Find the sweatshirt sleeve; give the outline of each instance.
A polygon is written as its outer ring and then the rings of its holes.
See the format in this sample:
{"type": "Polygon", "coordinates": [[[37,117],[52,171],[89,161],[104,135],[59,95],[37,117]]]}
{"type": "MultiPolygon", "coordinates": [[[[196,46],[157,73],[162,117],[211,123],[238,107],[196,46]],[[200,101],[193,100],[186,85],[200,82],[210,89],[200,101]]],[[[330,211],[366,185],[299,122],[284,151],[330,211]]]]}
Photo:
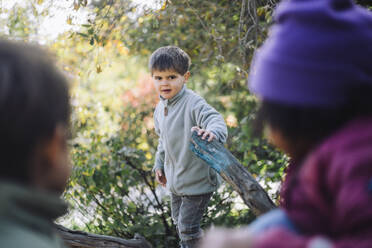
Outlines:
{"type": "Polygon", "coordinates": [[[197,97],[194,101],[192,111],[193,117],[195,121],[197,126],[201,128],[214,133],[220,142],[225,143],[227,139],[227,128],[224,120],[221,114],[212,107],[201,97],[197,97]]]}
{"type": "Polygon", "coordinates": [[[332,240],[324,236],[320,235],[307,236],[299,234],[294,233],[288,229],[282,228],[275,228],[277,229],[272,229],[267,232],[255,236],[253,240],[251,248],[351,248],[370,247],[371,243],[369,233],[365,233],[359,236],[355,236],[351,235],[345,236],[336,240],[332,240]]]}
{"type": "Polygon", "coordinates": [[[269,231],[260,235],[256,235],[253,240],[251,248],[335,248],[336,246],[328,239],[322,236],[316,236],[310,237],[296,234],[286,229],[282,228],[277,228],[269,231]]]}
{"type": "Polygon", "coordinates": [[[162,169],[163,171],[164,166],[165,150],[164,152],[163,144],[161,136],[161,132],[159,127],[159,123],[157,119],[157,109],[156,107],[154,114],[154,119],[155,131],[158,136],[159,136],[157,150],[155,156],[155,161],[153,169],[154,173],[157,169],[162,169]]]}
{"type": "MultiPolygon", "coordinates": [[[[285,228],[274,228],[261,234],[253,233],[250,231],[249,226],[237,229],[229,229],[216,227],[208,231],[202,240],[200,248],[211,248],[209,247],[218,248],[334,248],[334,244],[329,240],[322,236],[318,236],[310,237],[299,235],[285,228]]],[[[364,248],[368,246],[360,246],[364,248]]],[[[344,246],[345,248],[350,246],[344,246]]]]}

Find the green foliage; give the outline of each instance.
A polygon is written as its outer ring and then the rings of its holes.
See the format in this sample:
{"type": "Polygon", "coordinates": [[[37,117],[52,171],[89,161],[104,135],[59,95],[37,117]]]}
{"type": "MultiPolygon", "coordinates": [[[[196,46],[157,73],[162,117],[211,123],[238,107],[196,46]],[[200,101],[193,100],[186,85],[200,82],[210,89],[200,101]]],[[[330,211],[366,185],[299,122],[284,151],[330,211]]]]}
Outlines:
{"type": "Polygon", "coordinates": [[[23,40],[29,40],[37,31],[37,25],[34,25],[38,22],[35,18],[37,11],[33,3],[29,3],[25,6],[21,6],[18,4],[16,4],[10,8],[0,8],[1,15],[0,19],[1,31],[2,35],[4,35],[12,39],[23,40]]]}
{"type": "Polygon", "coordinates": [[[356,3],[370,10],[372,10],[372,2],[369,0],[357,0],[356,3]]]}

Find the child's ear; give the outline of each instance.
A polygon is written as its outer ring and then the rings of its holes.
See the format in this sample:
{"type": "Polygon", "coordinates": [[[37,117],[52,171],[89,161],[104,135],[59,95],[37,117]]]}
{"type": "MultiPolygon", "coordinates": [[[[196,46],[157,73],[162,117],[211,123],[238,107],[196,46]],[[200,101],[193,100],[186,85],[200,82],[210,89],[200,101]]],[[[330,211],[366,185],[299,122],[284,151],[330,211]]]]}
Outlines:
{"type": "Polygon", "coordinates": [[[70,167],[68,159],[67,140],[66,129],[64,125],[58,125],[55,129],[52,136],[44,140],[38,144],[35,150],[34,159],[31,169],[31,183],[35,186],[42,189],[59,193],[63,192],[70,174],[70,167]]]}
{"type": "Polygon", "coordinates": [[[66,137],[66,133],[65,128],[61,125],[59,125],[55,128],[53,136],[50,139],[45,142],[45,148],[44,146],[45,151],[45,155],[47,156],[49,161],[52,162],[52,166],[56,165],[59,158],[59,153],[60,153],[65,150],[67,147],[66,141],[67,143],[66,137]]]}
{"type": "Polygon", "coordinates": [[[191,74],[190,71],[188,71],[184,74],[185,82],[189,79],[189,78],[191,74]]]}

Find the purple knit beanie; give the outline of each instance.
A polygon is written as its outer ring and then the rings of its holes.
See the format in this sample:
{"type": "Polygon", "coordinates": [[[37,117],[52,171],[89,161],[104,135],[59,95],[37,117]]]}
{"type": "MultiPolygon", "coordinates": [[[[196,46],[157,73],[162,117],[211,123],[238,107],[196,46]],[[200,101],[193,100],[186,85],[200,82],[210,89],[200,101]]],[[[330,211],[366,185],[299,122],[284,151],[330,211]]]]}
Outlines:
{"type": "Polygon", "coordinates": [[[350,0],[288,0],[280,3],[275,13],[276,24],[270,30],[269,37],[255,55],[249,77],[249,89],[261,98],[287,104],[305,106],[336,106],[342,104],[346,101],[347,92],[353,87],[365,84],[372,84],[372,13],[356,5],[350,0]]]}

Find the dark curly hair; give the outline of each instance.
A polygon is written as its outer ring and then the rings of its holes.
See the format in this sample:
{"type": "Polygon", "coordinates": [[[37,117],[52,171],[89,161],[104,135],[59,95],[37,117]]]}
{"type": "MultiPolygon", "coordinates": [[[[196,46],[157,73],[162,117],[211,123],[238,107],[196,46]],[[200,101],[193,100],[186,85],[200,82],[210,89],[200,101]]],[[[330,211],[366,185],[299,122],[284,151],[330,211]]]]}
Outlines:
{"type": "Polygon", "coordinates": [[[0,44],[0,155],[0,178],[4,179],[13,180],[25,183],[29,182],[29,167],[31,158],[37,143],[52,136],[55,129],[58,124],[64,124],[68,126],[69,122],[70,110],[68,89],[68,85],[64,76],[55,66],[49,55],[38,46],[17,42],[13,42],[1,39],[0,44]]]}
{"type": "Polygon", "coordinates": [[[166,47],[161,47],[154,51],[150,57],[149,62],[149,69],[152,73],[154,69],[155,70],[163,71],[166,70],[173,70],[182,75],[183,75],[188,71],[191,64],[191,60],[187,53],[178,47],[174,46],[164,46],[166,47]]]}
{"type": "Polygon", "coordinates": [[[372,85],[354,85],[349,91],[343,104],[338,106],[328,107],[309,107],[289,105],[267,100],[262,100],[258,113],[258,122],[267,124],[274,129],[280,131],[285,138],[294,144],[299,140],[305,140],[315,144],[321,142],[322,140],[336,131],[349,121],[361,117],[372,116],[372,85]]]}

